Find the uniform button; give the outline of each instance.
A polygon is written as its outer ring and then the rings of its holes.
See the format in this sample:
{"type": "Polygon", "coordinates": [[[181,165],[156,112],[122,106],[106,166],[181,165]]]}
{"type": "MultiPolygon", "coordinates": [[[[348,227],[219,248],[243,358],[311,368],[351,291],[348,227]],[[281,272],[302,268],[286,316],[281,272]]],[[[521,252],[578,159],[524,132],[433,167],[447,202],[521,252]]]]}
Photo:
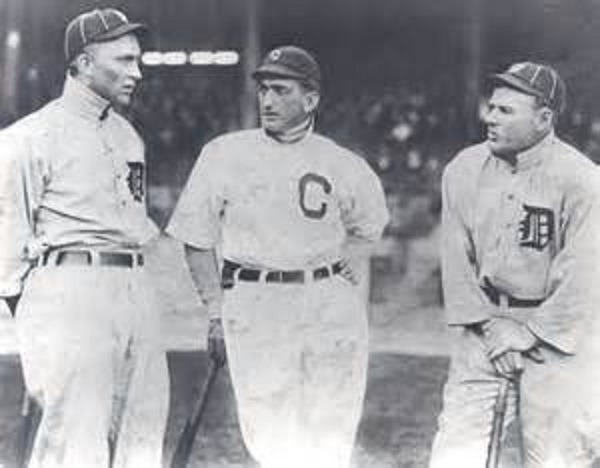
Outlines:
{"type": "Polygon", "coordinates": [[[513,200],[514,198],[514,194],[510,193],[512,194],[508,194],[507,196],[508,200],[513,200]]]}

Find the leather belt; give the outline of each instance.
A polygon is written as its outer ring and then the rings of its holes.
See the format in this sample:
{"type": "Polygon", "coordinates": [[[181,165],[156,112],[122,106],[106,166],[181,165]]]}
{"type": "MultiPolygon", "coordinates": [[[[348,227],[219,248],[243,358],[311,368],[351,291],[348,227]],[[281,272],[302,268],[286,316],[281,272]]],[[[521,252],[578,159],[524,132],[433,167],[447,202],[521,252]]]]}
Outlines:
{"type": "Polygon", "coordinates": [[[256,282],[263,281],[267,283],[288,283],[303,284],[311,279],[316,281],[330,277],[339,273],[342,269],[342,263],[339,261],[332,264],[311,270],[266,270],[247,268],[238,263],[225,259],[222,274],[222,284],[225,289],[231,288],[236,280],[241,281],[256,282]]]}
{"type": "Polygon", "coordinates": [[[484,278],[484,284],[481,288],[488,298],[491,303],[497,306],[499,306],[501,302],[501,297],[506,297],[506,303],[508,307],[519,308],[530,308],[537,307],[543,303],[545,299],[536,299],[520,298],[507,294],[501,292],[491,284],[488,278],[484,278]]]}
{"type": "Polygon", "coordinates": [[[142,254],[137,252],[100,251],[94,250],[76,249],[56,249],[44,253],[40,260],[40,264],[44,266],[48,265],[52,266],[71,265],[91,265],[112,266],[130,268],[136,267],[144,265],[144,258],[142,254]]]}

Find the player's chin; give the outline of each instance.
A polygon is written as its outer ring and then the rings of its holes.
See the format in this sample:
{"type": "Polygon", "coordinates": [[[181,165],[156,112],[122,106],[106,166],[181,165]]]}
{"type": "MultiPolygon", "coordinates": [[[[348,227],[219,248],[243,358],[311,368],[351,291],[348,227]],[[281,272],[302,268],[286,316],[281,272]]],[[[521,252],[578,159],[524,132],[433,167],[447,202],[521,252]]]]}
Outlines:
{"type": "Polygon", "coordinates": [[[262,117],[261,120],[262,125],[265,130],[276,133],[280,132],[283,130],[283,126],[281,121],[279,119],[271,117],[262,117]]]}
{"type": "Polygon", "coordinates": [[[505,153],[508,153],[508,149],[505,144],[504,144],[496,138],[488,138],[487,143],[488,146],[490,150],[493,154],[501,155],[505,153]]]}
{"type": "Polygon", "coordinates": [[[133,93],[129,91],[124,91],[116,96],[116,100],[118,105],[125,107],[129,106],[131,104],[132,100],[133,93]]]}

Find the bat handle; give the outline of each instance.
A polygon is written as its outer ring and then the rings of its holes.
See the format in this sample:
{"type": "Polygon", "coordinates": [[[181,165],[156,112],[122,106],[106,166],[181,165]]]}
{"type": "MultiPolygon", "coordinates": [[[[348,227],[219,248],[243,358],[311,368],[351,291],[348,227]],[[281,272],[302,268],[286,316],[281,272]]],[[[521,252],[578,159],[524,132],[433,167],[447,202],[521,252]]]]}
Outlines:
{"type": "Polygon", "coordinates": [[[486,468],[498,468],[500,457],[500,446],[502,442],[502,436],[506,409],[511,380],[507,378],[503,378],[500,382],[500,387],[495,402],[493,410],[492,430],[491,432],[486,463],[486,468]]]}

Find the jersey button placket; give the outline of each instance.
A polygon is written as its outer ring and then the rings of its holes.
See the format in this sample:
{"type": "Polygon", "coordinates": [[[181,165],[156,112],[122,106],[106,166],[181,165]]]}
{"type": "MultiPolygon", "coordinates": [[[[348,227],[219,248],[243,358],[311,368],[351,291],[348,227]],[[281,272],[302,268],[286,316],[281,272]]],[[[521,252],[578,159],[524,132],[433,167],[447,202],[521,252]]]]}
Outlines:
{"type": "Polygon", "coordinates": [[[105,153],[112,165],[114,173],[114,191],[118,213],[122,221],[126,218],[124,211],[127,206],[127,202],[124,196],[123,181],[124,176],[121,169],[121,166],[117,160],[113,142],[111,141],[110,134],[108,134],[107,128],[104,124],[102,127],[102,140],[105,153]]]}

